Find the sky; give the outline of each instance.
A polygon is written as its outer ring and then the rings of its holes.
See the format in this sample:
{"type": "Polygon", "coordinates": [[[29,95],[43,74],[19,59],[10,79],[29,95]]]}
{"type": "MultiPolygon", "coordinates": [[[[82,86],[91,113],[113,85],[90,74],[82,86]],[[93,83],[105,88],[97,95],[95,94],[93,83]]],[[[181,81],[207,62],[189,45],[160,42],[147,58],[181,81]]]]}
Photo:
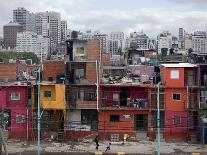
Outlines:
{"type": "Polygon", "coordinates": [[[138,32],[142,31],[151,37],[156,37],[160,33],[165,30],[169,30],[173,35],[178,36],[178,27],[183,27],[187,32],[191,33],[197,30],[206,30],[207,20],[207,0],[11,0],[7,1],[3,0],[0,0],[0,36],[3,36],[3,26],[12,20],[12,10],[22,6],[31,12],[54,11],[61,13],[61,19],[68,21],[68,29],[84,31],[89,30],[98,30],[104,33],[109,33],[113,31],[123,31],[127,35],[131,32],[138,32]]]}

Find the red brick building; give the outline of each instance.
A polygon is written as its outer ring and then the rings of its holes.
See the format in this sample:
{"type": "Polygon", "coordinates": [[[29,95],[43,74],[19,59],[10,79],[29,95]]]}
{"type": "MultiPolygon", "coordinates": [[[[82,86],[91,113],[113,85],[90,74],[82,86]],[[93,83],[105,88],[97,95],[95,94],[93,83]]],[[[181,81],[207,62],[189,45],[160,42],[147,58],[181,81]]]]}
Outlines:
{"type": "Polygon", "coordinates": [[[16,47],[16,42],[17,34],[18,32],[22,32],[23,30],[22,26],[19,24],[15,22],[10,22],[6,25],[4,25],[3,30],[4,44],[5,48],[10,49],[12,49],[16,47]]]}

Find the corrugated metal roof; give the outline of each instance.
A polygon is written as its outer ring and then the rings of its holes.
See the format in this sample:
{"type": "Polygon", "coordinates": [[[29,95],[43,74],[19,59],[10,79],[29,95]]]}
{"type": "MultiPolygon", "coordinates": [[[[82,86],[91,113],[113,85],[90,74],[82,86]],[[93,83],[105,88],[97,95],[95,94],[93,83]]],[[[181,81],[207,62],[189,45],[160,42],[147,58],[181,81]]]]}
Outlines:
{"type": "Polygon", "coordinates": [[[171,68],[178,67],[182,67],[180,68],[185,67],[197,67],[197,65],[188,63],[178,63],[176,64],[161,64],[161,66],[168,67],[173,67],[171,68]]]}

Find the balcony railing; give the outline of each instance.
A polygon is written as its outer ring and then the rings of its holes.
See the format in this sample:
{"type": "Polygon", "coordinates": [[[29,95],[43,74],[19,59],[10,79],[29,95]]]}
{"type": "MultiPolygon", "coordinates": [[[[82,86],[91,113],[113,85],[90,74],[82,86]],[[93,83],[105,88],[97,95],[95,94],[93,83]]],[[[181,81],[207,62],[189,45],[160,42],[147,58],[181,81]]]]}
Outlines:
{"type": "Polygon", "coordinates": [[[142,99],[130,100],[129,98],[124,101],[122,99],[121,103],[120,100],[116,101],[111,100],[107,100],[103,99],[104,100],[101,105],[101,108],[104,108],[102,109],[107,108],[105,109],[110,108],[126,109],[148,109],[149,107],[149,105],[146,99],[142,99]]]}

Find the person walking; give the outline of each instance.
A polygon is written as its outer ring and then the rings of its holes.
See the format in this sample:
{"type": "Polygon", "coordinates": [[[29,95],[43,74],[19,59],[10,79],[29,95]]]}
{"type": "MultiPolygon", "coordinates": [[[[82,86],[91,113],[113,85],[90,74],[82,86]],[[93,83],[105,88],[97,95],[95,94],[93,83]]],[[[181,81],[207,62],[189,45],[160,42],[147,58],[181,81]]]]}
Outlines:
{"type": "Polygon", "coordinates": [[[99,140],[98,136],[96,136],[94,142],[95,140],[96,146],[96,150],[98,150],[99,144],[99,140]]]}
{"type": "Polygon", "coordinates": [[[110,149],[111,142],[110,141],[106,147],[105,152],[109,151],[110,149]]]}

